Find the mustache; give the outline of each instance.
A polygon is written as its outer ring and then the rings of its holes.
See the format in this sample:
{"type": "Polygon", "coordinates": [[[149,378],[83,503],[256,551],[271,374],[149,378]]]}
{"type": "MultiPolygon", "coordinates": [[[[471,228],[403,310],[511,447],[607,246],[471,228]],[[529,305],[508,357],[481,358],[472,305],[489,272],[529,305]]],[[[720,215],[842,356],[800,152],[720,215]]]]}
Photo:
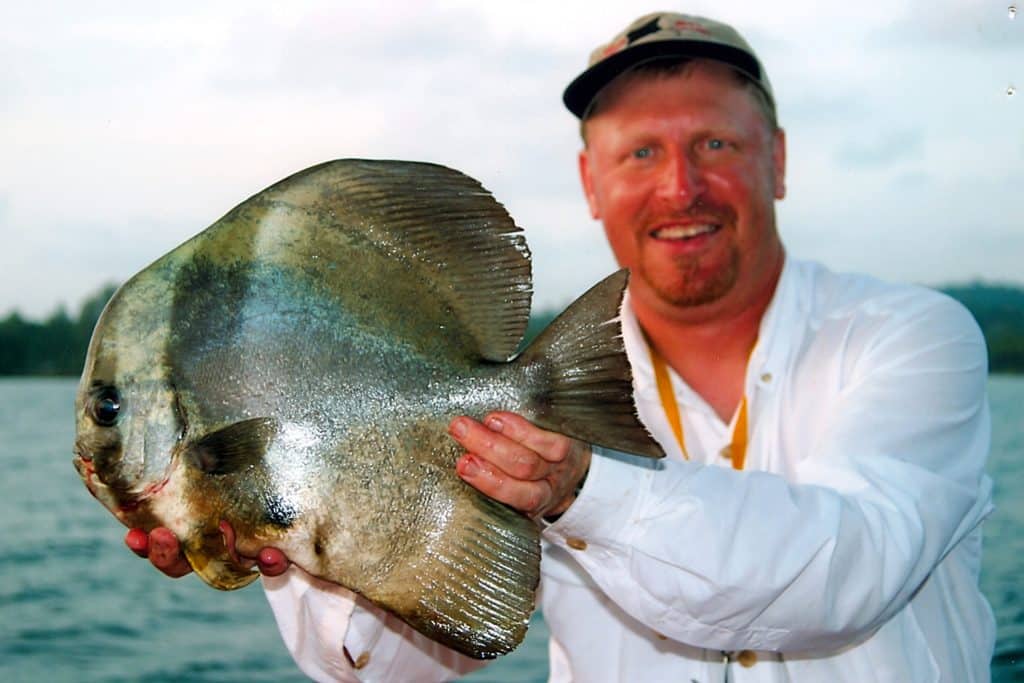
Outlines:
{"type": "Polygon", "coordinates": [[[654,223],[677,221],[703,221],[717,223],[735,222],[737,217],[735,209],[728,205],[710,201],[702,197],[698,197],[688,205],[684,207],[678,207],[662,212],[657,212],[654,223]]]}

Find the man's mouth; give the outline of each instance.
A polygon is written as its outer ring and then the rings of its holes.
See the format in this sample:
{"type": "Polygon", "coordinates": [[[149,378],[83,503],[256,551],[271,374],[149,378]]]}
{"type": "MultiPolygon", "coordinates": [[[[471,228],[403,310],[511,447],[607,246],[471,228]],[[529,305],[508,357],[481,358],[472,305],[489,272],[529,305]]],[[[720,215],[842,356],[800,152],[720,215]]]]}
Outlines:
{"type": "Polygon", "coordinates": [[[721,229],[721,224],[713,223],[694,223],[686,225],[673,225],[661,227],[652,231],[650,235],[656,239],[665,240],[689,240],[700,236],[714,233],[721,229]]]}

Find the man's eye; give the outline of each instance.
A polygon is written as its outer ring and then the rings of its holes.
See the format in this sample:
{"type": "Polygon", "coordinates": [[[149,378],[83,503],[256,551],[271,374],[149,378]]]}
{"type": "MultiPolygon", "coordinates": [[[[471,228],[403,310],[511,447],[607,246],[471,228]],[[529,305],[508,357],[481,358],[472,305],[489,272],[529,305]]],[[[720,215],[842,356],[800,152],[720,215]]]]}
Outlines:
{"type": "Polygon", "coordinates": [[[637,159],[646,159],[651,157],[653,153],[650,147],[645,146],[637,149],[633,151],[632,156],[637,159]]]}
{"type": "Polygon", "coordinates": [[[706,148],[713,151],[725,149],[727,147],[727,143],[723,139],[717,138],[711,138],[706,141],[706,148]]]}

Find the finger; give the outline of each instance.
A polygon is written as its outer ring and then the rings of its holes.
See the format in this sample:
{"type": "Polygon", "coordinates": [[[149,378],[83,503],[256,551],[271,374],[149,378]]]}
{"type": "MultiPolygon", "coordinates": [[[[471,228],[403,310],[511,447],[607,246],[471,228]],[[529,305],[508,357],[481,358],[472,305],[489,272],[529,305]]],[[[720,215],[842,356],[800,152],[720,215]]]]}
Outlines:
{"type": "Polygon", "coordinates": [[[234,563],[243,567],[248,568],[252,566],[253,562],[250,558],[243,559],[238,552],[236,545],[235,533],[230,523],[225,520],[221,520],[218,525],[221,532],[224,543],[229,556],[234,563]]]}
{"type": "Polygon", "coordinates": [[[168,529],[159,527],[152,530],[149,535],[149,560],[158,570],[173,578],[181,577],[191,572],[191,568],[181,552],[179,543],[175,535],[168,529]]]}
{"type": "Polygon", "coordinates": [[[277,576],[284,573],[290,565],[290,562],[285,554],[277,548],[268,547],[262,549],[257,558],[257,563],[260,571],[263,575],[270,576],[277,576]]]}
{"type": "Polygon", "coordinates": [[[533,481],[525,481],[513,478],[476,454],[468,453],[456,462],[456,471],[461,478],[486,496],[508,505],[530,516],[537,515],[551,503],[552,489],[547,480],[533,481]]]}
{"type": "Polygon", "coordinates": [[[512,478],[528,481],[537,481],[546,477],[550,469],[548,462],[538,454],[476,421],[466,417],[457,417],[450,423],[449,432],[466,450],[479,456],[512,478]]]}
{"type": "Polygon", "coordinates": [[[488,414],[484,420],[484,424],[491,430],[500,434],[510,440],[541,456],[546,462],[561,462],[568,456],[575,441],[567,436],[538,427],[519,415],[504,411],[488,414]]]}
{"type": "Polygon", "coordinates": [[[128,531],[124,539],[127,546],[137,555],[144,558],[148,557],[149,543],[149,538],[147,533],[143,529],[133,528],[128,531]]]}

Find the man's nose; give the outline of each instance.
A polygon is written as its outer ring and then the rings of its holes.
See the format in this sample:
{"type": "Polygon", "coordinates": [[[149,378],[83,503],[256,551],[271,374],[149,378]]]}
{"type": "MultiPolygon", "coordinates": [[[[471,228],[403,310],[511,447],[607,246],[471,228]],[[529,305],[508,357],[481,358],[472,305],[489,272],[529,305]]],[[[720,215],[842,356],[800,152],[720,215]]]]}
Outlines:
{"type": "Polygon", "coordinates": [[[702,195],[706,188],[705,180],[701,169],[685,151],[680,149],[675,151],[669,155],[659,183],[659,192],[663,199],[674,204],[680,203],[687,206],[702,195]]]}

